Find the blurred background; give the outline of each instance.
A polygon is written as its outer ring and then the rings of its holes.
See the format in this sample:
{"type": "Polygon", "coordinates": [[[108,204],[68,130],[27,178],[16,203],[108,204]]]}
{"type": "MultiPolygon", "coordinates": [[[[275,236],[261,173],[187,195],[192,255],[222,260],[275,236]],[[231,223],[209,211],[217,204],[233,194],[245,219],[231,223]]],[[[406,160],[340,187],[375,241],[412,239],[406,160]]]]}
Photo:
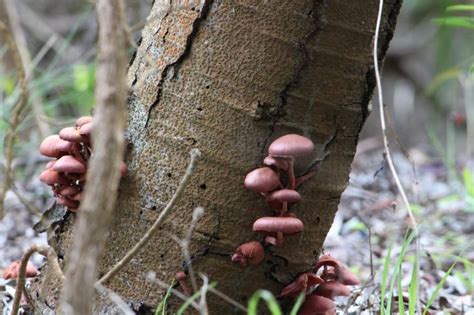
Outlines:
{"type": "MultiPolygon", "coordinates": [[[[472,311],[474,280],[472,264],[474,260],[474,182],[472,174],[474,155],[474,102],[473,98],[474,64],[474,10],[470,1],[439,0],[405,0],[398,20],[396,33],[388,51],[383,70],[383,87],[391,147],[395,151],[394,158],[416,215],[422,226],[421,240],[424,254],[420,262],[423,273],[420,294],[427,301],[442,278],[446,280],[432,307],[460,312],[472,311]],[[447,275],[447,270],[454,263],[456,268],[447,275]]],[[[36,232],[32,227],[39,219],[39,214],[52,204],[52,192],[37,179],[46,159],[40,156],[37,149],[42,139],[73,123],[77,117],[89,114],[94,104],[95,69],[94,64],[97,26],[94,3],[85,1],[61,0],[0,0],[0,21],[10,23],[24,63],[30,96],[29,101],[30,110],[25,112],[14,146],[13,170],[14,176],[13,189],[7,193],[5,203],[6,216],[0,223],[0,269],[17,259],[32,243],[45,242],[45,236],[36,232]]],[[[384,165],[378,105],[374,97],[372,112],[363,130],[348,189],[344,195],[336,220],[326,243],[326,250],[356,269],[364,277],[378,283],[385,259],[396,259],[400,251],[388,252],[389,247],[403,244],[407,226],[406,211],[402,206],[391,176],[384,165]]],[[[12,107],[20,95],[14,63],[0,34],[0,142],[6,134],[12,107]]],[[[127,0],[126,4],[130,29],[135,42],[139,41],[140,33],[152,4],[150,0],[127,0]]],[[[408,287],[413,272],[412,259],[408,253],[403,261],[401,287],[408,287]]],[[[374,285],[372,291],[362,290],[356,298],[358,310],[367,309],[368,302],[381,287],[374,285]]],[[[4,142],[0,145],[2,164],[4,142]]],[[[39,266],[41,259],[37,256],[35,263],[39,266]]],[[[130,57],[134,50],[131,46],[130,57]]]]}

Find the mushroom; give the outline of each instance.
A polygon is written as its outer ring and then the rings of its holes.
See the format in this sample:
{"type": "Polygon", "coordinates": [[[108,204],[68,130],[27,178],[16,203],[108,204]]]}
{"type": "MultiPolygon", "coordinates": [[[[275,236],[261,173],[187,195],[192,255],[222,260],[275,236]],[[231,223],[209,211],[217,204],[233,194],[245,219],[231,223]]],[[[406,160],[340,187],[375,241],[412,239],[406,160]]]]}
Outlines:
{"type": "Polygon", "coordinates": [[[279,296],[281,298],[290,297],[294,298],[298,297],[302,293],[307,293],[307,289],[311,287],[319,284],[323,284],[325,282],[321,278],[309,272],[307,272],[300,275],[292,282],[288,285],[283,288],[279,296]]]}
{"type": "Polygon", "coordinates": [[[267,156],[263,161],[264,164],[268,166],[273,166],[283,170],[286,171],[288,170],[288,161],[285,159],[275,157],[271,156],[267,156]]]}
{"type": "Polygon", "coordinates": [[[269,235],[264,239],[267,243],[278,246],[282,244],[284,235],[291,235],[296,234],[302,231],[304,227],[303,223],[300,219],[293,217],[263,217],[256,220],[253,225],[253,231],[263,233],[269,235]]]}
{"type": "Polygon", "coordinates": [[[56,184],[67,184],[68,182],[67,178],[66,178],[60,173],[51,169],[45,169],[40,175],[39,179],[46,184],[52,186],[56,184]]]}
{"type": "Polygon", "coordinates": [[[336,315],[336,306],[332,300],[328,298],[321,296],[311,294],[307,296],[299,311],[298,310],[298,315],[314,315],[318,314],[325,315],[336,315]]]}
{"type": "Polygon", "coordinates": [[[59,137],[64,140],[75,143],[83,142],[87,142],[87,138],[81,135],[78,130],[74,127],[67,127],[62,129],[59,133],[59,137]]]}
{"type": "Polygon", "coordinates": [[[247,264],[252,265],[256,265],[260,264],[263,260],[265,256],[264,247],[257,241],[250,241],[239,246],[235,251],[231,258],[232,262],[239,262],[242,266],[246,266],[247,264]]]}
{"type": "Polygon", "coordinates": [[[86,166],[71,155],[66,155],[64,156],[63,156],[57,160],[52,168],[55,171],[65,173],[71,173],[82,174],[86,173],[86,166]]]}
{"type": "Polygon", "coordinates": [[[57,135],[52,135],[47,137],[41,142],[39,150],[42,155],[49,157],[53,157],[57,158],[67,153],[71,148],[73,144],[70,142],[63,140],[57,135]]]}
{"type": "MultiPolygon", "coordinates": [[[[18,276],[21,262],[19,260],[11,263],[8,267],[3,270],[3,279],[7,280],[12,279],[16,279],[18,276]]],[[[25,277],[29,278],[34,277],[38,274],[38,270],[37,269],[34,265],[29,262],[27,264],[26,270],[25,277]]]]}
{"type": "Polygon", "coordinates": [[[179,282],[180,286],[183,291],[184,294],[189,297],[191,294],[190,290],[185,282],[187,277],[185,273],[182,271],[180,271],[175,274],[175,279],[179,282]]]}
{"type": "Polygon", "coordinates": [[[270,156],[277,158],[286,158],[288,165],[287,169],[289,185],[289,189],[296,189],[296,181],[294,171],[294,157],[304,156],[312,153],[314,149],[314,145],[312,141],[306,137],[295,134],[289,134],[276,139],[273,141],[268,150],[270,156]]]}
{"type": "Polygon", "coordinates": [[[75,127],[78,128],[82,127],[83,125],[92,121],[92,117],[90,116],[85,116],[78,118],[75,123],[75,127]]]}
{"type": "Polygon", "coordinates": [[[280,189],[282,190],[277,190],[271,193],[267,196],[266,200],[269,206],[274,209],[279,209],[283,215],[287,210],[287,203],[293,203],[301,201],[301,195],[297,191],[289,189],[280,189]]]}
{"type": "Polygon", "coordinates": [[[329,281],[331,282],[326,282],[321,284],[315,289],[314,294],[328,298],[332,299],[337,296],[350,296],[350,291],[348,287],[342,283],[341,283],[337,281],[329,281]]]}
{"type": "Polygon", "coordinates": [[[258,192],[265,193],[272,191],[277,188],[281,186],[280,180],[278,175],[275,171],[268,167],[263,167],[254,170],[247,174],[244,181],[245,188],[258,192]]]}

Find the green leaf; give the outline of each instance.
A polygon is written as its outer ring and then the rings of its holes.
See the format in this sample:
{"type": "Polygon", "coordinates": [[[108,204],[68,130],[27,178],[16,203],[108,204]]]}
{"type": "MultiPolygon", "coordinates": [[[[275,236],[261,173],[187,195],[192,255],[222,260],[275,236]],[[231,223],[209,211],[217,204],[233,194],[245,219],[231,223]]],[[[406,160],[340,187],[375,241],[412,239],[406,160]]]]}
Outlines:
{"type": "Polygon", "coordinates": [[[448,6],[446,10],[448,12],[468,11],[474,11],[474,5],[451,5],[453,6],[448,6]]]}
{"type": "Polygon", "coordinates": [[[383,315],[384,313],[385,305],[385,298],[386,290],[388,283],[387,284],[388,279],[389,267],[390,267],[391,255],[392,245],[390,245],[388,249],[388,252],[386,257],[385,258],[384,267],[382,276],[381,291],[381,297],[380,314],[383,315]]]}
{"type": "Polygon", "coordinates": [[[166,315],[166,311],[167,301],[169,297],[171,294],[172,287],[173,287],[175,282],[173,280],[173,282],[169,287],[164,297],[160,302],[155,311],[155,315],[166,315]]]}
{"type": "Polygon", "coordinates": [[[272,315],[282,315],[282,312],[280,307],[278,303],[272,293],[266,290],[259,290],[253,294],[248,303],[248,315],[257,315],[257,309],[260,299],[262,299],[266,302],[267,306],[271,312],[272,315]]]}
{"type": "Polygon", "coordinates": [[[418,259],[415,254],[415,258],[413,263],[413,267],[410,284],[409,287],[409,314],[411,315],[415,315],[416,310],[416,306],[418,297],[417,292],[418,294],[418,270],[419,266],[418,263],[418,259]]]}
{"type": "Polygon", "coordinates": [[[427,302],[424,310],[423,315],[426,315],[431,305],[434,301],[438,295],[440,291],[455,265],[457,264],[455,263],[453,263],[436,287],[434,291],[427,302]]]}
{"type": "MultiPolygon", "coordinates": [[[[178,310],[177,315],[182,315],[187,309],[191,304],[193,302],[201,296],[201,290],[195,292],[192,296],[188,298],[178,310]]],[[[217,283],[215,282],[211,283],[210,283],[208,287],[213,288],[215,287],[217,283]]]]}
{"type": "Polygon", "coordinates": [[[466,17],[458,17],[452,16],[454,17],[448,17],[433,19],[433,22],[440,25],[455,27],[459,27],[463,28],[472,29],[474,30],[474,18],[466,17]]]}
{"type": "Polygon", "coordinates": [[[302,295],[301,293],[293,306],[292,310],[291,311],[290,315],[297,315],[298,312],[301,307],[302,303],[303,305],[305,295],[302,292],[302,295]]]}

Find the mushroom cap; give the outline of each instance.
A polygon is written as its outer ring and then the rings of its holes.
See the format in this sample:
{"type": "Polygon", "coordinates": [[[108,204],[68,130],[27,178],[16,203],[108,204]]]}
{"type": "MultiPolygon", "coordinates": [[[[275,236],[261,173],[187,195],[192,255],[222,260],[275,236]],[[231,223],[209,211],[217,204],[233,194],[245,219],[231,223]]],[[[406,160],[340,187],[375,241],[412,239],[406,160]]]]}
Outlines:
{"type": "Polygon", "coordinates": [[[67,127],[60,130],[59,135],[60,138],[64,140],[76,143],[81,142],[85,142],[83,141],[88,140],[80,134],[78,130],[74,127],[67,127]]]}
{"type": "Polygon", "coordinates": [[[64,184],[68,183],[68,181],[63,175],[58,172],[53,170],[54,169],[45,169],[40,175],[39,179],[44,183],[51,186],[55,184],[64,184]]]}
{"type": "Polygon", "coordinates": [[[289,166],[288,161],[287,159],[284,159],[276,157],[271,156],[267,156],[263,161],[264,164],[268,166],[272,166],[276,167],[285,171],[287,171],[289,166]]]}
{"type": "Polygon", "coordinates": [[[336,305],[332,300],[325,297],[320,296],[311,294],[307,296],[299,311],[298,310],[298,315],[314,315],[318,314],[325,315],[336,315],[336,305]]]}
{"type": "Polygon", "coordinates": [[[339,261],[330,255],[328,254],[327,254],[320,257],[314,268],[315,271],[319,270],[322,266],[329,266],[333,267],[337,269],[343,267],[343,264],[339,261]]]}
{"type": "Polygon", "coordinates": [[[71,155],[65,155],[57,160],[52,169],[58,172],[70,173],[83,174],[86,172],[86,168],[84,164],[83,164],[71,155]]]}
{"type": "Polygon", "coordinates": [[[87,123],[86,123],[79,128],[79,133],[84,136],[89,136],[91,133],[93,128],[93,124],[92,121],[87,123]]]}
{"type": "MultiPolygon", "coordinates": [[[[7,267],[3,270],[3,274],[2,275],[3,279],[7,280],[12,279],[16,279],[18,276],[21,262],[19,260],[13,262],[7,267]]],[[[29,262],[27,264],[26,271],[25,275],[27,278],[34,277],[38,274],[38,270],[37,269],[34,265],[29,262]]]]}
{"type": "Polygon", "coordinates": [[[266,200],[270,207],[276,209],[280,209],[283,202],[292,203],[298,202],[301,200],[301,196],[297,191],[289,189],[280,189],[282,190],[277,190],[273,192],[268,195],[266,200]]]}
{"type": "Polygon", "coordinates": [[[303,230],[304,226],[303,222],[300,219],[292,217],[263,217],[256,220],[253,225],[253,231],[257,232],[266,233],[276,233],[280,232],[284,234],[293,234],[301,232],[303,230]]]}
{"type": "Polygon", "coordinates": [[[309,272],[301,274],[293,281],[288,285],[284,287],[278,297],[283,298],[288,297],[297,298],[299,294],[303,292],[306,293],[308,287],[311,287],[325,282],[319,277],[309,272]]]}
{"type": "Polygon", "coordinates": [[[279,175],[275,171],[268,167],[263,167],[254,170],[247,174],[244,181],[245,188],[258,192],[268,192],[273,190],[281,185],[279,175]]]}
{"type": "Polygon", "coordinates": [[[311,153],[314,149],[314,145],[312,141],[306,137],[295,134],[289,134],[278,138],[272,142],[268,150],[270,156],[277,157],[295,157],[307,155],[311,153]]]}
{"type": "Polygon", "coordinates": [[[187,277],[185,273],[186,272],[180,271],[178,271],[177,273],[176,271],[175,278],[178,281],[182,281],[186,279],[187,277]]]}
{"type": "Polygon", "coordinates": [[[239,262],[242,266],[246,266],[247,264],[252,265],[258,265],[263,261],[265,256],[265,252],[263,246],[257,241],[251,241],[241,245],[237,248],[235,252],[232,256],[231,260],[235,262],[239,262]]]}
{"type": "Polygon", "coordinates": [[[79,206],[79,201],[75,201],[65,197],[59,196],[56,197],[56,202],[58,205],[62,205],[66,206],[69,210],[76,210],[79,206]]]}
{"type": "Polygon", "coordinates": [[[73,143],[66,141],[62,139],[57,135],[52,135],[47,137],[41,142],[39,150],[41,154],[48,157],[59,157],[64,154],[62,153],[64,152],[68,152],[72,147],[73,143]]]}
{"type": "Polygon", "coordinates": [[[360,281],[357,276],[348,269],[344,267],[343,267],[336,270],[337,277],[337,281],[338,281],[345,285],[359,285],[360,281]]]}
{"type": "Polygon", "coordinates": [[[78,129],[79,128],[85,124],[91,122],[93,118],[90,116],[85,116],[78,118],[75,123],[75,125],[78,129]]]}
{"type": "Polygon", "coordinates": [[[315,290],[314,293],[317,295],[325,297],[332,299],[337,296],[350,296],[350,291],[348,287],[342,283],[338,281],[330,281],[319,285],[315,290]]]}
{"type": "Polygon", "coordinates": [[[73,195],[74,196],[80,192],[80,190],[78,187],[72,186],[65,186],[59,190],[59,194],[62,194],[60,195],[70,198],[71,200],[73,195]]]}

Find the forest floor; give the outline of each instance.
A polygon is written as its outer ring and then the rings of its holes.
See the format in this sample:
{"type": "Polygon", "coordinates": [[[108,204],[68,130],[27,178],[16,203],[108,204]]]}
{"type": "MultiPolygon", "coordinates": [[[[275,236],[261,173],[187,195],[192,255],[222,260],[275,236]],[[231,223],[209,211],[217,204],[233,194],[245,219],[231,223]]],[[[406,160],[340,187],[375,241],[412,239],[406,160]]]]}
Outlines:
{"type": "MultiPolygon", "coordinates": [[[[343,195],[336,218],[324,245],[325,253],[332,255],[350,267],[362,280],[362,285],[354,289],[352,297],[337,301],[340,314],[372,314],[379,311],[381,298],[381,283],[389,284],[395,272],[400,271],[400,275],[394,283],[392,305],[392,312],[396,312],[399,305],[397,296],[402,293],[406,311],[413,296],[410,292],[414,263],[418,262],[420,267],[418,295],[423,309],[441,281],[445,280],[429,309],[430,314],[474,314],[474,273],[473,269],[474,253],[474,188],[473,179],[458,169],[446,166],[442,161],[419,149],[411,149],[407,157],[400,153],[394,153],[394,160],[419,225],[418,232],[419,250],[416,252],[416,242],[404,241],[410,226],[407,212],[400,199],[388,168],[384,167],[382,149],[375,139],[370,138],[361,142],[354,162],[349,185],[343,195]],[[450,273],[446,274],[452,264],[456,264],[450,273]],[[401,255],[405,243],[406,253],[401,255]],[[396,289],[399,283],[402,289],[396,289]]],[[[22,182],[15,183],[21,197],[32,202],[28,210],[13,192],[8,195],[6,216],[0,223],[0,270],[21,256],[31,244],[46,243],[46,236],[35,232],[32,227],[39,217],[31,212],[33,208],[44,209],[52,202],[48,187],[40,183],[37,172],[29,174],[22,182]]],[[[9,304],[14,283],[0,280],[0,299],[9,304]]],[[[34,256],[32,262],[39,268],[42,262],[41,256],[34,256]]]]}

